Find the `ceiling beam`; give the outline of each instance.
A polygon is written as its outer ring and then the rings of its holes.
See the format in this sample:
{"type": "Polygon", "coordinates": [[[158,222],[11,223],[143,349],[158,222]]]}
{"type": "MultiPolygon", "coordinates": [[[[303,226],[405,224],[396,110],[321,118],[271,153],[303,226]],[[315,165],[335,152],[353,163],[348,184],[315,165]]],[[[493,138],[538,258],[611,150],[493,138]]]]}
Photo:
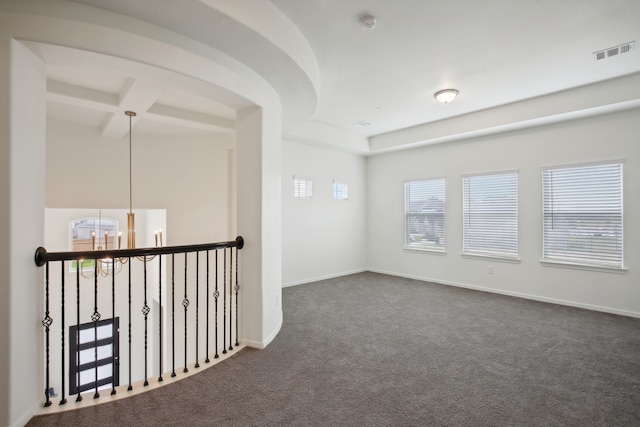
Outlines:
{"type": "Polygon", "coordinates": [[[107,112],[114,112],[118,111],[118,95],[110,93],[87,88],[53,80],[47,80],[47,100],[63,104],[107,112]]]}
{"type": "MultiPolygon", "coordinates": [[[[121,111],[119,113],[126,111],[135,111],[138,115],[138,120],[140,119],[140,115],[146,112],[160,97],[165,89],[161,86],[135,79],[130,79],[121,92],[118,103],[121,111]]],[[[128,120],[123,120],[123,115],[114,113],[108,117],[101,130],[103,136],[118,139],[123,137],[129,132],[128,120]]]]}
{"type": "Polygon", "coordinates": [[[200,129],[218,133],[222,133],[231,134],[235,132],[235,120],[223,117],[183,109],[160,104],[155,104],[145,113],[144,118],[160,122],[200,129]]]}
{"type": "Polygon", "coordinates": [[[47,100],[58,103],[102,112],[110,113],[108,118],[101,128],[101,135],[112,138],[122,138],[128,133],[129,127],[128,120],[124,115],[124,111],[135,111],[137,115],[132,120],[132,127],[141,119],[146,119],[158,122],[216,133],[231,134],[235,133],[235,119],[214,115],[156,103],[165,89],[157,85],[146,84],[132,78],[120,94],[116,94],[88,88],[54,80],[47,80],[47,100]]]}

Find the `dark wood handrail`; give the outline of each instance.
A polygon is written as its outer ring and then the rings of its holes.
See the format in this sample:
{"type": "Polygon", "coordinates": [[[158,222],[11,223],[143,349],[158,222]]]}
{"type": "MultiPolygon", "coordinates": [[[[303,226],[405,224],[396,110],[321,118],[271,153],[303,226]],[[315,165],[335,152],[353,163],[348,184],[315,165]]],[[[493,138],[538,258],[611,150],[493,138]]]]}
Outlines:
{"type": "Polygon", "coordinates": [[[132,249],[124,249],[85,251],[47,252],[44,247],[40,247],[36,250],[34,258],[35,262],[38,267],[44,266],[48,261],[65,261],[74,260],[120,258],[139,257],[201,251],[235,247],[242,249],[244,245],[244,240],[242,236],[238,236],[235,240],[224,242],[210,243],[191,245],[140,248],[132,249]]]}

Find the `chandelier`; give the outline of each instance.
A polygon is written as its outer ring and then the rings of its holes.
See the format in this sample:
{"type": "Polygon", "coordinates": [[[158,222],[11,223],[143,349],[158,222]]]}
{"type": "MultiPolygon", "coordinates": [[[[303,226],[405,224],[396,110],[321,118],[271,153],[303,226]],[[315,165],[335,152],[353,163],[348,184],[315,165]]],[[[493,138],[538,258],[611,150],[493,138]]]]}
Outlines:
{"type": "MultiPolygon", "coordinates": [[[[133,202],[132,169],[132,117],[136,117],[136,112],[130,111],[125,111],[125,115],[129,117],[129,212],[127,212],[127,249],[136,249],[135,214],[132,209],[133,202]]],[[[116,257],[112,258],[106,257],[104,258],[96,259],[96,264],[93,272],[85,272],[82,266],[82,262],[79,263],[80,273],[87,278],[92,278],[98,275],[104,277],[108,276],[112,272],[117,275],[122,269],[122,265],[128,263],[128,258],[124,257],[116,257]]],[[[109,250],[108,244],[109,238],[109,230],[104,230],[104,240],[100,239],[101,230],[98,230],[100,234],[97,237],[95,229],[91,233],[91,251],[105,251],[109,250]],[[104,241],[104,247],[101,245],[104,241]]],[[[163,247],[163,237],[162,230],[154,231],[155,247],[163,247]]],[[[141,261],[150,261],[154,259],[155,255],[135,257],[141,261]]],[[[117,249],[122,249],[122,232],[119,232],[117,238],[117,249]]],[[[102,224],[102,216],[100,210],[100,224],[102,224]]]]}

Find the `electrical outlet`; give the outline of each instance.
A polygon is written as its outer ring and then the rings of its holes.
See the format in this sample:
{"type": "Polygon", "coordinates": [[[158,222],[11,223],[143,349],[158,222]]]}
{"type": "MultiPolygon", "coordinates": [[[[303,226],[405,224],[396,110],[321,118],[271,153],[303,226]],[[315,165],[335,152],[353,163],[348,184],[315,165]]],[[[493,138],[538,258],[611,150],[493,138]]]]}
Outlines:
{"type": "Polygon", "coordinates": [[[492,275],[493,273],[494,275],[494,267],[491,265],[489,265],[487,270],[488,274],[492,275]]]}

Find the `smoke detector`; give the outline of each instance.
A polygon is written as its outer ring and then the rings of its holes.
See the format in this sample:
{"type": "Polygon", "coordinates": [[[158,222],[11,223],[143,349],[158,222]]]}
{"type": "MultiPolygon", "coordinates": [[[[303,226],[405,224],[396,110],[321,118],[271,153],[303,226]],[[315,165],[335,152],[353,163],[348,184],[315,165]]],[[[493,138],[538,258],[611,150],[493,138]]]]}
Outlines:
{"type": "Polygon", "coordinates": [[[359,21],[363,28],[367,30],[369,30],[373,29],[376,25],[376,18],[373,16],[369,15],[365,15],[361,17],[359,21]]]}

